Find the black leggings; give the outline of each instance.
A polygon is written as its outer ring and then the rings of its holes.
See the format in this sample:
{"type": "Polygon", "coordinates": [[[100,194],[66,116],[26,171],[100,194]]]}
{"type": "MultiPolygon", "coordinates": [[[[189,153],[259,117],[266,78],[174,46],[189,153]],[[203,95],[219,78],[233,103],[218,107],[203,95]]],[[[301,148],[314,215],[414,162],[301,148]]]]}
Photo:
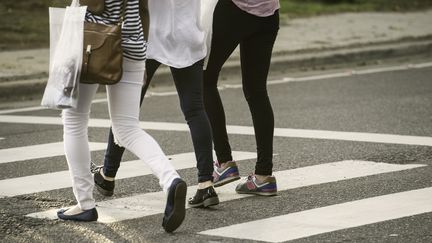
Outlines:
{"type": "Polygon", "coordinates": [[[274,15],[267,17],[258,17],[241,10],[230,0],[219,0],[215,9],[213,23],[213,34],[209,59],[207,68],[204,72],[204,102],[206,111],[212,127],[214,145],[218,161],[222,163],[233,159],[227,133],[224,109],[217,87],[218,78],[221,68],[238,45],[240,45],[240,51],[243,92],[249,106],[253,121],[258,157],[254,173],[261,175],[271,175],[273,167],[272,159],[273,147],[274,117],[266,86],[272,51],[279,27],[279,14],[277,10],[274,15]]]}
{"type": "MultiPolygon", "coordinates": [[[[179,69],[171,67],[171,71],[179,97],[181,109],[189,126],[195,152],[197,162],[198,174],[198,182],[213,180],[213,175],[212,138],[210,124],[204,109],[203,100],[203,61],[200,61],[189,67],[179,69]]],[[[121,159],[125,149],[115,144],[112,130],[110,130],[108,145],[105,155],[104,166],[104,175],[114,178],[119,168],[121,159]]],[[[141,105],[154,74],[160,65],[157,61],[150,59],[146,61],[146,84],[143,86],[141,96],[141,105]]]]}

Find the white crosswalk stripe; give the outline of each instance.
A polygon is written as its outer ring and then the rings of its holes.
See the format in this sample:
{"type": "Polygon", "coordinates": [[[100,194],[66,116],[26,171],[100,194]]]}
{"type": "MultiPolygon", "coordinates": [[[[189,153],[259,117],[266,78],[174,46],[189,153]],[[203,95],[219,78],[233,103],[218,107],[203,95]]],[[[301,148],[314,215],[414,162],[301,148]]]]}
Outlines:
{"type": "Polygon", "coordinates": [[[380,196],[323,207],[289,214],[275,217],[238,224],[200,232],[199,234],[269,242],[282,242],[297,239],[348,228],[356,227],[409,216],[432,212],[432,187],[422,189],[414,190],[380,196]]]}
{"type": "MultiPolygon", "coordinates": [[[[69,171],[60,171],[58,172],[34,175],[9,179],[0,180],[0,197],[21,195],[46,191],[70,187],[72,186],[69,171]]],[[[134,160],[136,161],[123,162],[115,179],[121,179],[147,175],[152,174],[151,170],[147,168],[143,162],[139,160],[134,160]]],[[[196,166],[195,157],[195,153],[182,153],[168,156],[177,170],[188,168],[192,168],[196,166]]],[[[233,151],[233,155],[239,160],[244,160],[256,158],[256,153],[233,151]]]]}
{"type": "MultiPolygon", "coordinates": [[[[406,170],[416,168],[423,167],[424,165],[415,164],[405,165],[397,165],[391,164],[349,160],[299,168],[290,170],[278,171],[274,173],[278,181],[278,190],[280,191],[338,181],[379,174],[406,170]]],[[[165,193],[161,192],[148,193],[122,198],[98,202],[99,222],[107,223],[111,223],[129,219],[139,218],[156,214],[163,213],[166,199],[165,193]]],[[[235,182],[217,189],[217,191],[221,202],[244,198],[250,196],[248,195],[235,193],[235,182]]],[[[29,214],[28,217],[55,219],[58,208],[46,211],[29,214]]],[[[196,190],[196,186],[190,186],[188,189],[188,197],[192,197],[196,190]]]]}
{"type": "MultiPolygon", "coordinates": [[[[63,142],[59,142],[55,143],[52,143],[36,145],[27,146],[11,148],[7,149],[0,149],[0,164],[26,160],[36,159],[64,155],[64,151],[63,142]]],[[[102,150],[106,148],[106,143],[89,143],[91,152],[92,151],[102,150]]]]}
{"type": "MultiPolygon", "coordinates": [[[[409,145],[432,146],[432,137],[420,136],[395,135],[391,134],[367,133],[318,130],[281,128],[275,128],[274,133],[274,137],[292,137],[299,138],[322,139],[347,141],[368,142],[376,143],[395,144],[409,145]]],[[[39,124],[56,125],[62,125],[60,118],[56,117],[26,116],[4,115],[0,115],[0,122],[3,123],[39,124]]],[[[140,122],[140,128],[147,130],[172,131],[190,131],[187,125],[183,123],[157,122],[140,122]]],[[[245,126],[238,126],[230,125],[226,127],[229,134],[250,135],[254,135],[254,131],[253,127],[245,126]]],[[[107,119],[90,119],[89,123],[89,127],[102,127],[107,128],[111,126],[111,122],[107,119]]]]}

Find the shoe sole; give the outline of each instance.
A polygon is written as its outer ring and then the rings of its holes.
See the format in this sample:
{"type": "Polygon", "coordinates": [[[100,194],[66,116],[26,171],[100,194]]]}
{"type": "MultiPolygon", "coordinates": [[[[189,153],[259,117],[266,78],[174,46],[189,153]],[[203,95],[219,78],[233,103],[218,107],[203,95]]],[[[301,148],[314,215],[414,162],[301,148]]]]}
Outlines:
{"type": "Polygon", "coordinates": [[[277,194],[277,192],[247,192],[235,191],[239,194],[249,194],[263,196],[276,196],[277,194]]]}
{"type": "Polygon", "coordinates": [[[218,205],[219,203],[219,198],[217,197],[212,197],[214,198],[209,198],[203,201],[202,203],[193,205],[191,204],[188,205],[192,208],[206,208],[212,206],[218,205]]]}
{"type": "Polygon", "coordinates": [[[73,221],[86,222],[90,222],[97,221],[98,217],[98,215],[97,210],[96,212],[92,214],[86,218],[85,217],[81,217],[80,214],[76,215],[66,215],[63,213],[57,213],[57,217],[62,220],[73,221]]]}
{"type": "Polygon", "coordinates": [[[104,189],[97,184],[95,182],[95,186],[98,192],[102,194],[104,196],[110,197],[113,196],[113,191],[109,191],[104,189]]]}
{"type": "Polygon", "coordinates": [[[67,221],[85,222],[92,222],[97,221],[98,218],[97,217],[89,219],[79,219],[72,217],[70,217],[58,216],[59,219],[67,221]]]}
{"type": "Polygon", "coordinates": [[[227,184],[240,179],[240,176],[233,176],[235,177],[231,177],[225,178],[225,179],[214,183],[213,186],[215,187],[219,187],[227,184]]]}
{"type": "Polygon", "coordinates": [[[178,183],[175,190],[174,202],[173,211],[172,213],[166,221],[164,228],[166,232],[172,232],[178,228],[184,220],[186,211],[185,206],[187,187],[186,183],[182,181],[182,182],[178,183]]]}
{"type": "Polygon", "coordinates": [[[219,198],[217,197],[212,197],[214,198],[209,198],[205,200],[204,199],[203,206],[203,207],[207,208],[206,207],[214,206],[219,204],[219,198]]]}

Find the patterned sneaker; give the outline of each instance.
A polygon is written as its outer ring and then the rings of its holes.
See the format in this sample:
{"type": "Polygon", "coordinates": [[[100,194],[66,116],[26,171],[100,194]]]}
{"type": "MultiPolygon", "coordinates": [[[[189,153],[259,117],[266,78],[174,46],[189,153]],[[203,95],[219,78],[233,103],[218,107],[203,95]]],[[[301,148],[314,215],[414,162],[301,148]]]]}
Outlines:
{"type": "Polygon", "coordinates": [[[268,176],[263,182],[259,182],[255,175],[249,175],[245,182],[238,184],[236,188],[236,192],[240,194],[253,194],[265,196],[272,196],[277,195],[277,189],[276,178],[273,176],[268,176]]]}
{"type": "Polygon", "coordinates": [[[238,168],[235,162],[236,161],[231,161],[224,163],[221,165],[216,161],[214,164],[213,181],[214,185],[212,186],[217,187],[222,186],[226,184],[234,181],[240,179],[238,168]]]}

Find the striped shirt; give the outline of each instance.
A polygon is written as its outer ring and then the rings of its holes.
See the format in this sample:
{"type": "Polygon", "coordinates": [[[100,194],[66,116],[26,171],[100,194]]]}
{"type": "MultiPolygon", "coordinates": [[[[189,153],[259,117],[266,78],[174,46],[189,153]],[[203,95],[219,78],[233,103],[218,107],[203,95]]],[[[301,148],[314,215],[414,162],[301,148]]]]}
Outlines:
{"type": "MultiPolygon", "coordinates": [[[[146,50],[147,46],[144,38],[141,21],[139,14],[139,0],[127,0],[124,21],[122,31],[122,45],[124,57],[137,61],[142,61],[146,59],[146,50]]],[[[85,20],[89,22],[105,24],[116,24],[119,22],[123,5],[123,0],[105,0],[105,7],[104,12],[100,15],[95,15],[87,11],[85,20]]]]}

